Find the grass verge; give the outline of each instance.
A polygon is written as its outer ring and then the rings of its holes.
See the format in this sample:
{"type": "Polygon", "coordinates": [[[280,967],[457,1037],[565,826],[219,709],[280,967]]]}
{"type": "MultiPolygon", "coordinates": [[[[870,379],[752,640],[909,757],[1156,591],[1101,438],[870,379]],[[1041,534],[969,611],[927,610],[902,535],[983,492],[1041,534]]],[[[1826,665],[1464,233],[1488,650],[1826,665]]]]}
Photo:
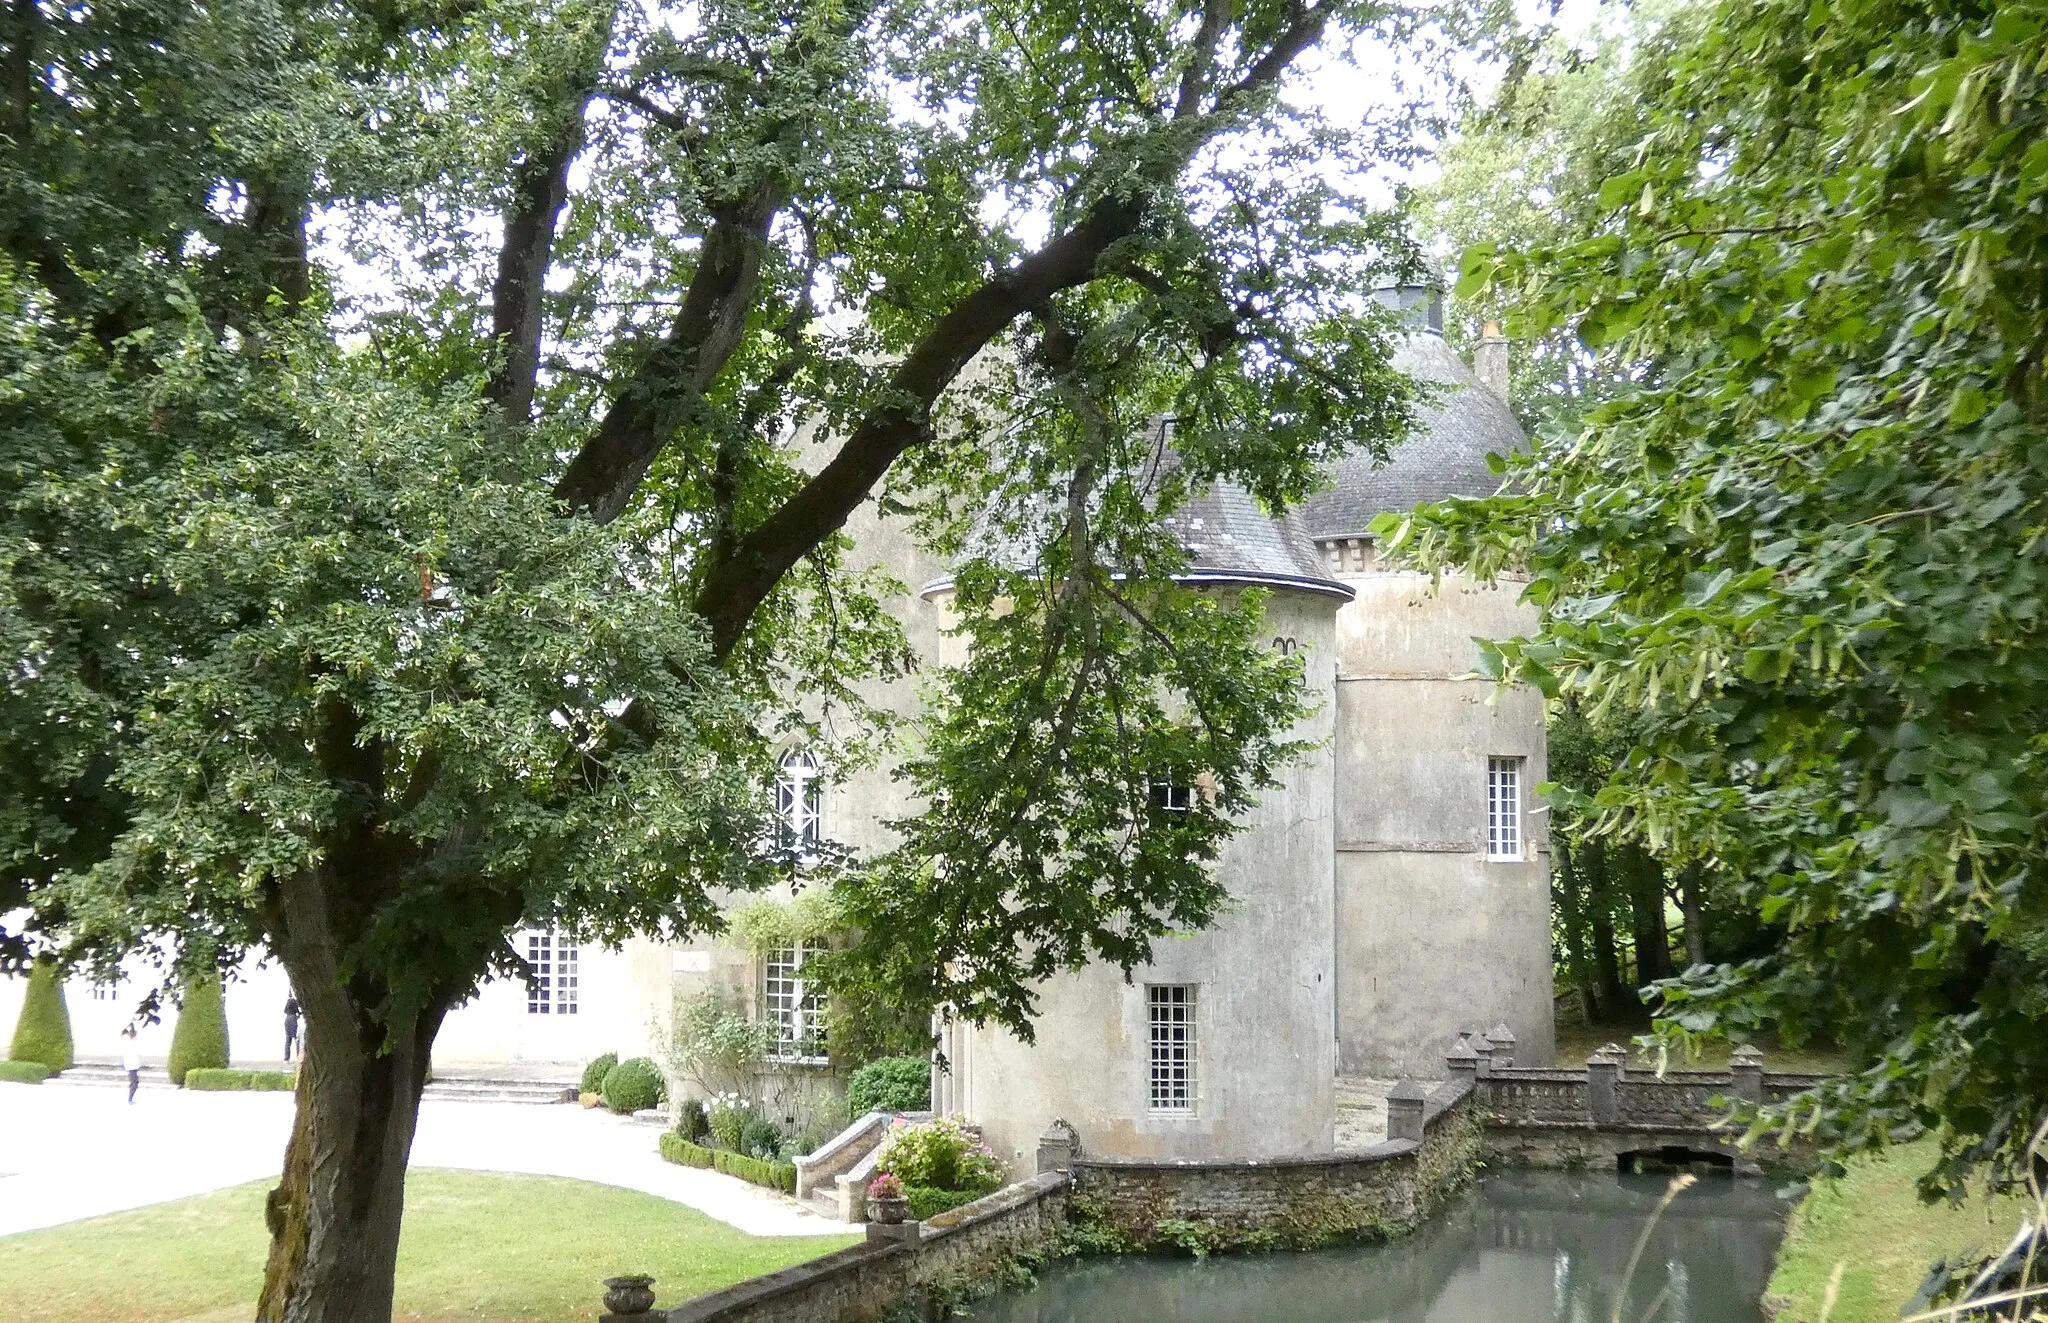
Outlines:
{"type": "Polygon", "coordinates": [[[1932,1262],[1973,1249],[1986,1254],[2002,1247],[2015,1231],[2027,1207],[2019,1197],[1973,1198],[1960,1208],[1920,1203],[1913,1183],[1936,1159],[1935,1144],[1930,1140],[1854,1161],[1840,1180],[1819,1182],[1792,1214],[1767,1299],[1776,1307],[1775,1323],[1820,1323],[1829,1282],[1838,1264],[1843,1265],[1840,1289],[1827,1323],[1896,1323],[1901,1305],[1914,1295],[1932,1262]]]}
{"type": "MultiPolygon", "coordinates": [[[[852,1244],[855,1237],[758,1238],[656,1196],[577,1180],[421,1169],[408,1177],[406,1221],[398,1262],[396,1317],[402,1323],[580,1323],[597,1317],[605,1277],[635,1272],[654,1275],[659,1305],[667,1305],[852,1244]]],[[[267,1247],[261,1204],[269,1181],[0,1239],[0,1295],[9,1323],[231,1323],[245,1323],[254,1308],[267,1247]]]]}

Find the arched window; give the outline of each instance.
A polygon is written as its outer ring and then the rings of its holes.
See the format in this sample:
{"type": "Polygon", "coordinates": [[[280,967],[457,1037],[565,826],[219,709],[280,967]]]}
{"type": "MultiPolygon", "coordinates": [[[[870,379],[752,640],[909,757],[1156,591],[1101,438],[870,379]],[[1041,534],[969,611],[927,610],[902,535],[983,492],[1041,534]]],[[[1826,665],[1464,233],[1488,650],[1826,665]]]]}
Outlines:
{"type": "Polygon", "coordinates": [[[822,785],[818,763],[806,748],[792,748],[782,759],[777,783],[775,808],[780,841],[783,846],[804,855],[813,854],[821,841],[822,785]]]}

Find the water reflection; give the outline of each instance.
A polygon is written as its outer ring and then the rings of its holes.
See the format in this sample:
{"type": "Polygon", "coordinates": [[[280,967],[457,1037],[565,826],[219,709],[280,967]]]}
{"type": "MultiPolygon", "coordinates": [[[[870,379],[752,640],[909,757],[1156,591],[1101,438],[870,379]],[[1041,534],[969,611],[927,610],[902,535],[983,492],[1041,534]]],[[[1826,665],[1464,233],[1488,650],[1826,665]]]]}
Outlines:
{"type": "MultiPolygon", "coordinates": [[[[1662,1177],[1529,1172],[1492,1175],[1422,1231],[1391,1244],[1308,1253],[1236,1256],[1207,1261],[1157,1257],[1090,1260],[1049,1270],[1037,1289],[982,1302],[973,1315],[984,1323],[1539,1323],[1608,1323],[1632,1249],[1667,1182],[1662,1177]]],[[[1760,1323],[1759,1298],[1766,1286],[1787,1208],[1764,1182],[1706,1179],[1679,1197],[1646,1243],[1621,1314],[1630,1323],[1760,1323]]]]}

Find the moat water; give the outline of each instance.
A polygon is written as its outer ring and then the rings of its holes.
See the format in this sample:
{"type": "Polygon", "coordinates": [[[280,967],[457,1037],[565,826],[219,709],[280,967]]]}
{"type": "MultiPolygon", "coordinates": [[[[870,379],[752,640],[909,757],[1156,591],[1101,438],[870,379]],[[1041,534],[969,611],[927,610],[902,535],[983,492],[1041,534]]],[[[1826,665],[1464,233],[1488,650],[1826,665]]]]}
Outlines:
{"type": "MultiPolygon", "coordinates": [[[[1631,1254],[1670,1178],[1647,1174],[1521,1172],[1490,1175],[1410,1237],[1384,1244],[1313,1252],[1220,1256],[1205,1260],[1157,1256],[1092,1259],[1051,1267],[1034,1289],[1004,1294],[973,1306],[976,1323],[1469,1323],[1609,1323],[1631,1254]]],[[[1761,1323],[1760,1305],[1790,1208],[1771,1182],[1709,1176],[1681,1194],[1653,1229],[1627,1286],[1619,1317],[1630,1323],[1761,1323]]]]}

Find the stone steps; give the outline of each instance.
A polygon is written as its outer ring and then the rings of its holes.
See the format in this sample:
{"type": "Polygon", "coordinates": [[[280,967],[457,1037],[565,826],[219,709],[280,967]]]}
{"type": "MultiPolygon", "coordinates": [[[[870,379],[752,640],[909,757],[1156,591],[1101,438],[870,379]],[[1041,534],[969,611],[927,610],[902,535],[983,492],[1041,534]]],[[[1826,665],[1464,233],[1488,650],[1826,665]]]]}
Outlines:
{"type": "MultiPolygon", "coordinates": [[[[125,1088],[128,1083],[127,1072],[114,1063],[79,1062],[61,1073],[46,1080],[43,1087],[60,1086],[109,1087],[125,1088]]],[[[164,1089],[174,1087],[162,1068],[145,1066],[140,1073],[140,1086],[145,1089],[164,1089]]]]}
{"type": "Polygon", "coordinates": [[[426,1085],[422,1098],[430,1100],[531,1104],[538,1105],[577,1101],[577,1081],[516,1079],[462,1076],[450,1078],[435,1078],[426,1085]]]}
{"type": "MultiPolygon", "coordinates": [[[[425,1089],[423,1098],[470,1102],[494,1102],[528,1104],[549,1104],[575,1100],[576,1081],[463,1076],[430,1080],[425,1089]]],[[[127,1073],[116,1063],[93,1061],[78,1063],[46,1081],[44,1086],[127,1087],[127,1073]]],[[[145,1065],[141,1072],[140,1086],[146,1089],[175,1088],[161,1066],[145,1065]]],[[[254,1069],[280,1069],[279,1063],[267,1063],[254,1069]]]]}

